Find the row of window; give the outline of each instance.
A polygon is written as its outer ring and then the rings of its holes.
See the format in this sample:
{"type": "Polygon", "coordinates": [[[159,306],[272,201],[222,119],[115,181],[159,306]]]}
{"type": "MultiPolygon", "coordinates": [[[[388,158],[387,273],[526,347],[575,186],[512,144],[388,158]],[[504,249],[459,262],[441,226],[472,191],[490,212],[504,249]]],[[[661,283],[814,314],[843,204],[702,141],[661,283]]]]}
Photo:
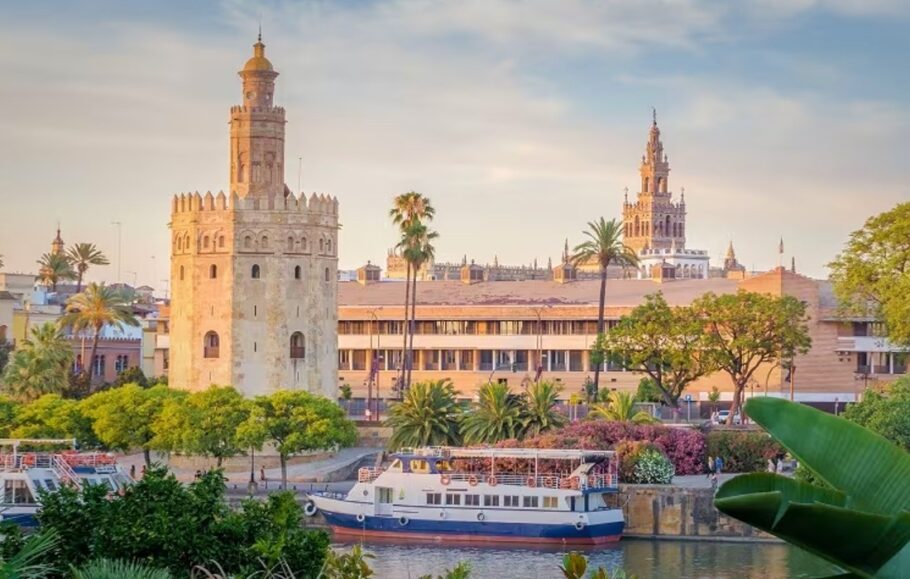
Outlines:
{"type": "MultiPolygon", "coordinates": [[[[411,365],[413,369],[420,371],[476,371],[525,372],[539,369],[549,372],[578,372],[595,371],[586,350],[562,350],[542,349],[538,361],[537,350],[482,350],[464,349],[462,350],[415,350],[411,365]]],[[[397,370],[401,369],[403,358],[401,350],[385,349],[381,350],[347,349],[338,349],[338,369],[344,371],[366,371],[375,368],[382,371],[397,370]]],[[[601,367],[602,371],[624,371],[620,361],[608,360],[601,367]]]]}
{"type": "MultiPolygon", "coordinates": [[[[103,354],[94,355],[91,371],[92,376],[99,377],[103,377],[106,369],[107,356],[103,354]]],[[[129,355],[116,355],[114,367],[115,373],[119,374],[130,367],[129,355]]],[[[74,373],[79,373],[83,371],[83,359],[81,354],[77,354],[73,363],[73,369],[74,373]]]]}
{"type": "MultiPolygon", "coordinates": [[[[261,279],[262,273],[260,265],[255,264],[251,267],[250,276],[253,279],[261,279]]],[[[217,279],[218,275],[218,269],[217,265],[213,264],[209,266],[209,279],[217,279]]],[[[295,280],[302,280],[303,272],[302,267],[298,265],[294,267],[293,274],[295,280]]],[[[182,264],[179,268],[178,275],[180,281],[185,280],[185,268],[182,264]]],[[[330,268],[326,267],[324,271],[324,279],[327,283],[331,278],[331,273],[330,268]]]]}
{"type": "MultiPolygon", "coordinates": [[[[499,507],[501,503],[503,507],[518,508],[539,508],[552,509],[558,509],[558,497],[552,496],[489,495],[450,493],[445,493],[444,500],[445,506],[472,506],[477,507],[481,506],[481,500],[484,507],[499,507]]],[[[426,493],[426,505],[443,505],[443,493],[426,493]]]]}
{"type": "MultiPolygon", "coordinates": [[[[482,321],[438,320],[436,321],[419,321],[414,324],[414,333],[418,335],[597,335],[597,320],[494,320],[482,321]]],[[[382,321],[347,320],[339,322],[338,333],[342,335],[387,335],[402,334],[404,327],[403,321],[382,321]]],[[[605,323],[608,329],[613,327],[618,321],[608,319],[605,323]]]]}
{"type": "MultiPolygon", "coordinates": [[[[203,342],[203,354],[204,358],[220,358],[220,338],[217,332],[210,331],[205,334],[203,342]]],[[[306,354],[305,339],[301,332],[295,332],[290,336],[289,349],[289,357],[292,359],[304,359],[306,354]]],[[[254,352],[258,349],[254,342],[254,352]]]]}
{"type": "MultiPolygon", "coordinates": [[[[250,234],[243,237],[242,248],[247,251],[268,251],[270,247],[269,236],[263,236],[255,240],[250,234]]],[[[200,244],[202,250],[217,249],[225,248],[226,240],[224,235],[213,236],[203,235],[200,244]]],[[[286,251],[290,253],[308,252],[308,244],[306,236],[296,239],[292,236],[288,236],[286,244],[286,251]]],[[[191,243],[189,234],[176,236],[175,247],[177,252],[191,251],[191,243]]],[[[329,255],[333,255],[333,240],[320,238],[318,242],[318,252],[329,255]]]]}

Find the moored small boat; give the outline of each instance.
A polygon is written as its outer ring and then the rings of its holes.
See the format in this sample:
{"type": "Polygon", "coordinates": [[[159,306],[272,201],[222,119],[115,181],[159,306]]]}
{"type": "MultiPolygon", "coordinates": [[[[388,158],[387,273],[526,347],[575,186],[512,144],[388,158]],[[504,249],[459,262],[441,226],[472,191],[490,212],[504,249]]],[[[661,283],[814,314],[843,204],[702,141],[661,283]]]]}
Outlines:
{"type": "Polygon", "coordinates": [[[553,449],[434,448],[404,449],[393,455],[391,464],[386,469],[360,468],[357,482],[347,494],[313,493],[304,510],[310,516],[320,511],[335,533],[344,535],[516,543],[600,544],[619,540],[624,526],[622,510],[609,504],[609,496],[618,492],[617,473],[612,452],[553,449]]]}

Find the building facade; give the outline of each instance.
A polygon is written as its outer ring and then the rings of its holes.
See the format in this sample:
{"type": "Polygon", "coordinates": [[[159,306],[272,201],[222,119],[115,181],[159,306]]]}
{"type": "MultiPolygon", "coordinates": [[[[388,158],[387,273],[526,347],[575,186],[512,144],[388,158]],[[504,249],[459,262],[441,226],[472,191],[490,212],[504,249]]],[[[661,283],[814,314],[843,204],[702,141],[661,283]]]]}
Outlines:
{"type": "Polygon", "coordinates": [[[295,195],[284,183],[285,110],[272,102],[277,74],[267,57],[261,38],[254,46],[254,52],[241,71],[243,104],[230,109],[229,193],[183,194],[173,197],[171,220],[171,293],[168,372],[170,385],[197,391],[211,384],[232,385],[249,397],[282,389],[302,389],[333,396],[337,389],[337,256],[338,200],[325,195],[295,195]]]}
{"type": "MultiPolygon", "coordinates": [[[[419,282],[413,380],[452,379],[463,398],[472,398],[479,386],[489,381],[505,381],[516,393],[537,378],[554,381],[564,386],[562,398],[582,392],[585,381],[594,376],[589,351],[596,338],[599,283],[595,281],[492,282],[468,281],[419,282]]],[[[850,402],[870,384],[888,381],[907,372],[908,353],[886,341],[878,324],[866,319],[844,320],[839,314],[830,284],[779,268],[742,280],[720,278],[658,281],[629,279],[611,281],[607,286],[606,323],[610,328],[648,296],[660,290],[670,305],[685,306],[707,292],[723,294],[744,290],[780,296],[791,295],[807,303],[812,347],[807,354],[796,357],[792,374],[771,365],[757,372],[746,396],[764,394],[789,397],[792,387],[795,400],[826,404],[850,402]]],[[[392,282],[365,283],[340,283],[339,322],[339,378],[352,386],[355,397],[366,397],[368,388],[387,399],[395,389],[402,356],[403,285],[392,282]]],[[[610,361],[602,367],[601,387],[634,392],[643,375],[627,371],[610,361]]],[[[687,392],[703,402],[715,385],[722,392],[722,400],[731,400],[733,386],[726,374],[716,373],[696,381],[687,392]]]]}

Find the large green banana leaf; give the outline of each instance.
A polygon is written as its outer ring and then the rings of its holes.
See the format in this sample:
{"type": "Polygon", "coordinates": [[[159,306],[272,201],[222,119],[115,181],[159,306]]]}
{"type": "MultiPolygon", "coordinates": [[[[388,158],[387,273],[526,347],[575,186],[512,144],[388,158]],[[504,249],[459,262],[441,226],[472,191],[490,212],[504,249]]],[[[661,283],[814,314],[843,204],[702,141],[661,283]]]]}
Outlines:
{"type": "Polygon", "coordinates": [[[858,425],[805,406],[774,398],[755,398],[747,403],[746,410],[751,418],[763,427],[803,464],[836,490],[826,489],[768,473],[742,475],[724,484],[718,492],[715,503],[719,510],[829,560],[858,577],[893,578],[910,576],[910,455],[882,437],[858,425]]]}

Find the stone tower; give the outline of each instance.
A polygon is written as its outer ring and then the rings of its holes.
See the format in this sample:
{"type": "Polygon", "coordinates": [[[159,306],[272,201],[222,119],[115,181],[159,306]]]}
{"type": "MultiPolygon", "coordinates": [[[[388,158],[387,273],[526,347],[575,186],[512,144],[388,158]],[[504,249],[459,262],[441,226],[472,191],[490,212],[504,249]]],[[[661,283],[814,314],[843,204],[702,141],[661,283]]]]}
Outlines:
{"type": "Polygon", "coordinates": [[[674,203],[668,184],[668,177],[670,170],[668,158],[664,152],[655,112],[649,133],[649,137],[640,167],[641,188],[634,203],[630,203],[627,197],[623,204],[624,243],[638,253],[645,249],[670,249],[681,250],[685,248],[685,220],[686,214],[684,197],[681,197],[678,203],[674,203]]]}
{"type": "Polygon", "coordinates": [[[56,231],[56,236],[51,245],[51,254],[55,255],[64,254],[64,242],[61,235],[61,230],[59,224],[56,231]]]}
{"type": "Polygon", "coordinates": [[[230,109],[230,192],[179,194],[172,200],[171,309],[169,383],[176,387],[199,391],[211,384],[232,385],[248,396],[268,393],[278,389],[303,389],[334,398],[337,388],[337,256],[338,200],[325,195],[295,195],[284,183],[285,110],[272,104],[277,73],[268,59],[260,37],[242,71],[243,104],[230,109]]]}

